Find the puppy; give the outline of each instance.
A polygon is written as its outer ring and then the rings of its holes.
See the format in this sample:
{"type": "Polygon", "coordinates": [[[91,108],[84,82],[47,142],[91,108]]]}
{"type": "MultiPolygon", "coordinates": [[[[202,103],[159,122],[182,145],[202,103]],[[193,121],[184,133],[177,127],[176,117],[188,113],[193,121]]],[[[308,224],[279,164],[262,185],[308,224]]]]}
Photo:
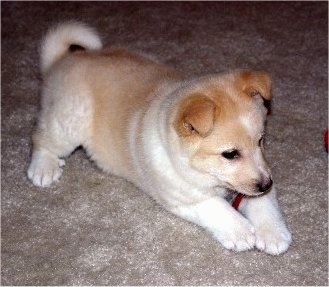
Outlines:
{"type": "Polygon", "coordinates": [[[211,75],[188,81],[174,70],[141,55],[122,50],[102,49],[101,39],[92,28],[76,22],[68,22],[57,26],[49,31],[44,40],[41,51],[41,68],[43,80],[41,108],[38,124],[33,136],[33,149],[32,158],[28,171],[28,176],[35,186],[49,186],[60,178],[65,159],[77,146],[83,146],[90,157],[102,170],[127,179],[143,190],[169,211],[208,230],[224,247],[237,251],[247,250],[255,247],[270,254],[276,255],[286,251],[291,242],[291,235],[284,222],[277,203],[275,189],[272,185],[271,173],[263,157],[264,128],[267,112],[266,105],[271,98],[271,81],[267,73],[240,71],[219,75],[211,75]],[[230,200],[236,193],[242,200],[236,210],[230,205],[230,200]]]}

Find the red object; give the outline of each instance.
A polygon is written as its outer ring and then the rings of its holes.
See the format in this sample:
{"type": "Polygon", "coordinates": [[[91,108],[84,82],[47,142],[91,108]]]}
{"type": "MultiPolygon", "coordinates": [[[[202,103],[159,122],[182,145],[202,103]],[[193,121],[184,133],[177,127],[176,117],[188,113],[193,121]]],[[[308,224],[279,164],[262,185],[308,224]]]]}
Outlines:
{"type": "Polygon", "coordinates": [[[328,152],[328,131],[327,129],[324,135],[324,145],[327,152],[328,152]]]}
{"type": "Polygon", "coordinates": [[[234,207],[237,211],[241,202],[244,197],[244,195],[239,193],[239,195],[238,193],[234,199],[233,199],[232,203],[233,209],[234,207]]]}

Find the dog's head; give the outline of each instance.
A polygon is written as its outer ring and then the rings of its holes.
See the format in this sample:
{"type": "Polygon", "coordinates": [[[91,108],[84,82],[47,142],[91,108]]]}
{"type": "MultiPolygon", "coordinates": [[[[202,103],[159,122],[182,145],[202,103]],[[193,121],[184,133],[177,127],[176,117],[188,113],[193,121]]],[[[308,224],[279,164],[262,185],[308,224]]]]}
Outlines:
{"type": "Polygon", "coordinates": [[[176,111],[173,124],[175,131],[178,136],[180,149],[185,155],[191,168],[216,180],[219,186],[248,195],[258,195],[269,190],[272,184],[271,174],[263,155],[264,132],[266,117],[269,111],[269,103],[271,99],[271,81],[269,76],[262,72],[236,72],[230,74],[203,79],[184,90],[176,111]]]}

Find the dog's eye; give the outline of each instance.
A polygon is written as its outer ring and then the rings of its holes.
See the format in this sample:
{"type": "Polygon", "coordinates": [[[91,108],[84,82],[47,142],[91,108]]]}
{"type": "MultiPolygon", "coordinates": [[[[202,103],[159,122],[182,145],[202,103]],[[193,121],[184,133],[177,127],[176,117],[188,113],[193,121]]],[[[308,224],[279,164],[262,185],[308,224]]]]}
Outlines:
{"type": "Polygon", "coordinates": [[[236,159],[240,157],[240,154],[238,150],[234,149],[233,150],[225,151],[221,153],[222,156],[227,159],[230,160],[236,159]]]}

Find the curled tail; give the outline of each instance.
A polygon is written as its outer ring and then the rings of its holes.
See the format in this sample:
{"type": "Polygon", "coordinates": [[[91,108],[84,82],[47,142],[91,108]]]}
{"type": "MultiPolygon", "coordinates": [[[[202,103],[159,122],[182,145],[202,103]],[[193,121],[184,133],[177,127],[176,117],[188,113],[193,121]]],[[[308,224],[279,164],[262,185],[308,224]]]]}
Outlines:
{"type": "Polygon", "coordinates": [[[43,74],[47,72],[50,67],[57,61],[70,51],[70,48],[74,48],[81,47],[88,50],[97,50],[102,48],[101,40],[96,31],[92,28],[82,23],[78,22],[66,22],[60,24],[49,30],[42,42],[40,59],[41,65],[41,71],[43,74]]]}

